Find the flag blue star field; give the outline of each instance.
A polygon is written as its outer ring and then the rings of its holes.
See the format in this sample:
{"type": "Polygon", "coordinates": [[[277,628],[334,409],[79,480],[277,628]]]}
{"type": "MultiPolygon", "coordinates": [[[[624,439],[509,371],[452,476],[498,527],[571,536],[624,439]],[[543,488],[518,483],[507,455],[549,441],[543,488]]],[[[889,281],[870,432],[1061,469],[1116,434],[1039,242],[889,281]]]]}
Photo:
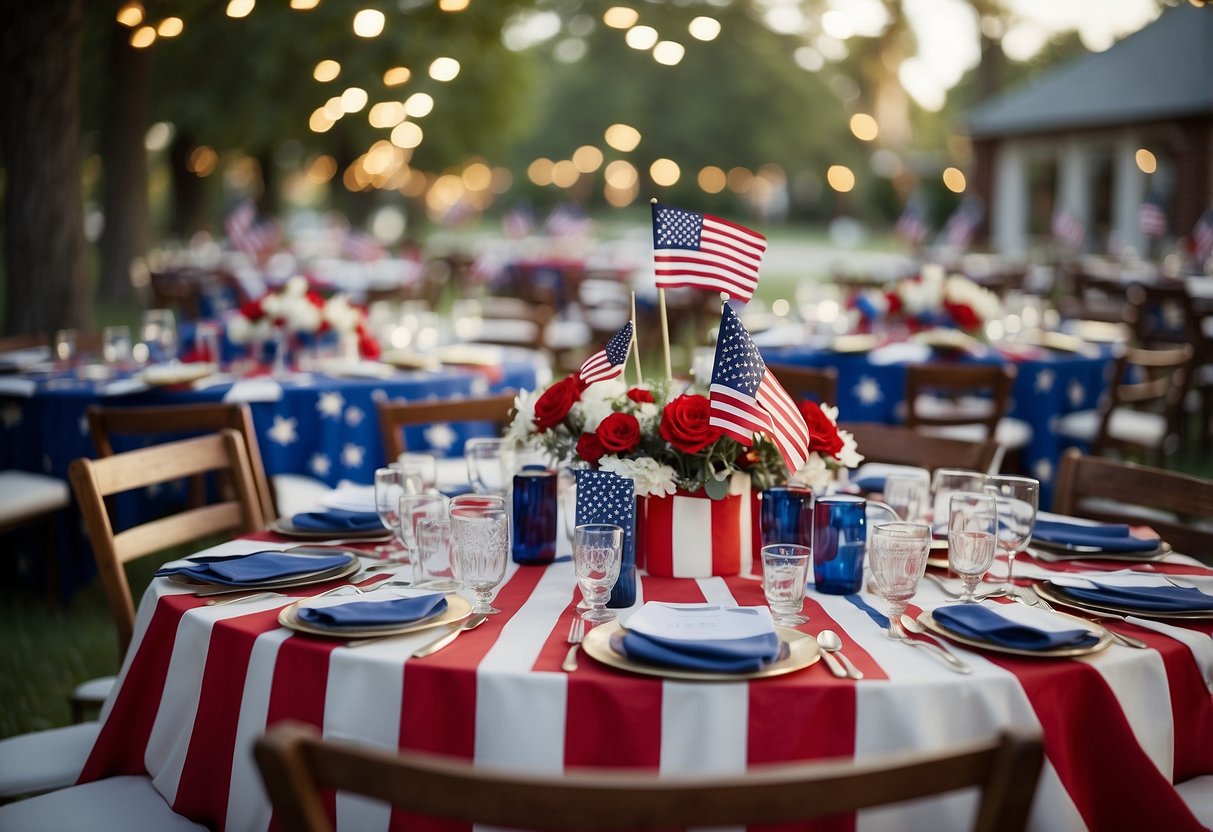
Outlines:
{"type": "Polygon", "coordinates": [[[633,325],[630,321],[609,339],[605,347],[585,360],[578,370],[578,374],[585,386],[595,382],[615,378],[621,374],[633,339],[633,325]]]}
{"type": "Polygon", "coordinates": [[[757,285],[761,260],[767,244],[764,236],[744,227],[719,218],[654,202],[652,209],[656,285],[660,288],[689,287],[726,293],[729,297],[748,302],[757,285]]]}
{"type": "Polygon", "coordinates": [[[755,433],[766,433],[778,448],[791,472],[799,470],[808,459],[810,434],[806,423],[796,404],[768,370],[756,346],[733,310],[725,304],[720,325],[710,389],[710,424],[748,447],[755,433]]]}
{"type": "Polygon", "coordinates": [[[635,601],[635,497],[633,480],[608,471],[576,470],[576,525],[603,523],[617,525],[623,529],[623,546],[620,574],[608,603],[610,607],[631,606],[635,601]]]}

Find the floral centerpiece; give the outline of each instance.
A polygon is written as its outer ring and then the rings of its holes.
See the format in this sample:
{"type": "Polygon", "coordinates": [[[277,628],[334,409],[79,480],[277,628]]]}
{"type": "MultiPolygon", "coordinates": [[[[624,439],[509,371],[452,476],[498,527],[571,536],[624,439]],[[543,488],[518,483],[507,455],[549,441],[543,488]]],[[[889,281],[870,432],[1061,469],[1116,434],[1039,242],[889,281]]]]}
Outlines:
{"type": "Polygon", "coordinates": [[[350,339],[357,344],[358,353],[362,358],[377,359],[380,353],[379,345],[370,330],[364,310],[350,303],[346,296],[339,294],[326,298],[309,288],[306,278],[297,275],[289,279],[279,292],[272,292],[242,305],[226,322],[228,339],[235,343],[279,341],[302,336],[313,338],[332,331],[343,339],[350,339]]]}
{"type": "MultiPolygon", "coordinates": [[[[505,436],[526,449],[543,452],[559,464],[605,470],[633,479],[637,499],[646,508],[637,515],[644,518],[665,498],[686,497],[734,502],[747,520],[751,516],[749,494],[789,482],[823,490],[841,469],[855,467],[862,460],[853,437],[836,426],[836,408],[805,402],[799,406],[811,431],[809,459],[800,470],[790,473],[774,443],[761,434],[748,449],[710,424],[710,399],[695,390],[661,382],[645,387],[630,387],[618,378],[586,385],[576,372],[538,392],[521,392],[516,399],[515,414],[505,436]]],[[[753,529],[730,529],[730,539],[751,547],[757,531],[755,521],[753,529]]],[[[648,563],[650,573],[655,573],[652,555],[648,563]]],[[[715,526],[717,519],[714,514],[708,526],[715,526]]]]}
{"type": "Polygon", "coordinates": [[[858,312],[861,322],[870,328],[875,322],[902,323],[912,332],[941,327],[956,328],[972,334],[981,334],[987,322],[999,316],[1001,304],[997,295],[960,274],[947,275],[939,265],[928,264],[916,275],[896,282],[882,289],[861,291],[850,299],[849,305],[858,312]]]}

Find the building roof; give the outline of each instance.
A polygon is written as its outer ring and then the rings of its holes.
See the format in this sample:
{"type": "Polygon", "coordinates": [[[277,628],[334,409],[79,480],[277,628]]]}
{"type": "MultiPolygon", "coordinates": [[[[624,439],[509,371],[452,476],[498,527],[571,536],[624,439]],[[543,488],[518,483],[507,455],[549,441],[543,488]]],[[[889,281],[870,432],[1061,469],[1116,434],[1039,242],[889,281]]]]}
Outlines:
{"type": "Polygon", "coordinates": [[[969,112],[967,121],[972,137],[980,138],[1110,126],[1213,113],[1213,8],[1200,8],[1185,4],[1165,10],[1154,23],[1113,45],[1109,50],[1080,57],[976,108],[969,112]]]}

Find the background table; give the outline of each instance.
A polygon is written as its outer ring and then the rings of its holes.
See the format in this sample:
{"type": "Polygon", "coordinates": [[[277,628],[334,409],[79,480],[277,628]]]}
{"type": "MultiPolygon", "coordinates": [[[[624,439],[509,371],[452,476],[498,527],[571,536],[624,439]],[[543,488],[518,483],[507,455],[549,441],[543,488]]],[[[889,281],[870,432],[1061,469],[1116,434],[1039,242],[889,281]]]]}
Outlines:
{"type": "MultiPolygon", "coordinates": [[[[383,378],[335,378],[319,375],[280,382],[280,395],[249,403],[267,475],[305,474],[335,486],[341,480],[372,483],[374,470],[385,462],[375,403],[378,398],[420,400],[484,394],[509,389],[534,389],[538,377],[535,365],[528,360],[508,360],[496,368],[446,369],[435,372],[398,372],[383,378]]],[[[96,456],[85,415],[86,407],[96,404],[113,407],[169,405],[224,400],[233,390],[229,382],[200,389],[152,388],[125,395],[104,395],[105,386],[72,378],[40,382],[30,396],[0,395],[0,467],[67,477],[68,464],[76,458],[96,456]]],[[[96,573],[90,549],[79,534],[79,515],[71,511],[60,525],[60,570],[63,595],[69,595],[96,573]]],[[[468,426],[436,425],[407,429],[408,447],[441,455],[460,455],[468,426]]],[[[186,496],[182,494],[143,494],[140,499],[153,506],[186,496]]],[[[115,437],[115,450],[125,450],[144,442],[141,438],[115,437]]]]}
{"type": "MultiPolygon", "coordinates": [[[[1091,355],[1046,351],[1039,357],[1011,362],[994,353],[980,357],[956,353],[935,353],[930,360],[1012,364],[1017,371],[1007,416],[1026,421],[1032,428],[1032,440],[1022,452],[1022,464],[1030,475],[1041,481],[1041,508],[1051,506],[1053,477],[1065,445],[1053,428],[1057,419],[1066,413],[1095,408],[1106,385],[1106,375],[1112,359],[1111,348],[1103,347],[1091,355]]],[[[812,367],[833,367],[837,370],[839,419],[844,421],[895,424],[903,421],[901,410],[905,386],[907,362],[878,363],[870,352],[844,353],[809,347],[772,347],[761,350],[766,361],[812,367]]]]}
{"type": "MultiPolygon", "coordinates": [[[[1112,647],[1086,658],[1046,660],[960,651],[976,672],[958,677],[925,654],[888,640],[864,607],[881,603],[870,596],[808,596],[806,633],[829,627],[842,635],[846,652],[867,676],[860,682],[834,679],[820,663],[797,673],[763,680],[714,683],[676,681],[615,671],[584,656],[571,675],[559,670],[577,597],[571,563],[542,567],[511,567],[494,604],[504,611],[431,658],[410,659],[411,651],[435,635],[424,632],[350,649],[343,642],[295,634],[277,626],[278,611],[293,599],[271,599],[211,608],[163,579],[155,580],[140,604],[135,638],[82,780],[145,771],[175,810],[218,829],[265,830],[272,819],[251,754],[252,743],[271,723],[290,718],[322,727],[324,734],[387,749],[405,748],[453,755],[481,765],[552,774],[574,766],[636,767],[660,774],[737,773],[757,764],[841,756],[862,760],[885,752],[930,749],[986,736],[1010,724],[1044,732],[1047,760],[1032,815],[1032,829],[1200,829],[1170,784],[1213,769],[1213,701],[1186,646],[1150,630],[1131,628],[1152,650],[1112,647]]],[[[823,824],[822,829],[966,829],[975,800],[961,795],[823,824]]],[[[685,580],[642,577],[640,599],[749,605],[763,603],[760,583],[748,577],[685,580]]],[[[339,829],[407,828],[382,805],[342,795],[334,800],[339,829]]],[[[935,607],[944,597],[925,583],[918,602],[935,607]]],[[[254,541],[236,541],[223,548],[233,553],[265,546],[254,541]]],[[[1191,629],[1208,634],[1213,621],[1191,629]]]]}

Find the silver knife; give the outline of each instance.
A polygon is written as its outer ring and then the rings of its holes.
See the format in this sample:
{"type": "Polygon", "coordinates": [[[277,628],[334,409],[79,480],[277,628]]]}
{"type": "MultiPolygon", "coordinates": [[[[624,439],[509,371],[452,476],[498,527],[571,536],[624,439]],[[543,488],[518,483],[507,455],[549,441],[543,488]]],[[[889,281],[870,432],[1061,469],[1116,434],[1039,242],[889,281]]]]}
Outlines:
{"type": "Polygon", "coordinates": [[[488,619],[486,614],[478,614],[469,618],[443,635],[412,652],[413,657],[418,658],[429,656],[453,642],[462,632],[473,629],[488,619]]]}

